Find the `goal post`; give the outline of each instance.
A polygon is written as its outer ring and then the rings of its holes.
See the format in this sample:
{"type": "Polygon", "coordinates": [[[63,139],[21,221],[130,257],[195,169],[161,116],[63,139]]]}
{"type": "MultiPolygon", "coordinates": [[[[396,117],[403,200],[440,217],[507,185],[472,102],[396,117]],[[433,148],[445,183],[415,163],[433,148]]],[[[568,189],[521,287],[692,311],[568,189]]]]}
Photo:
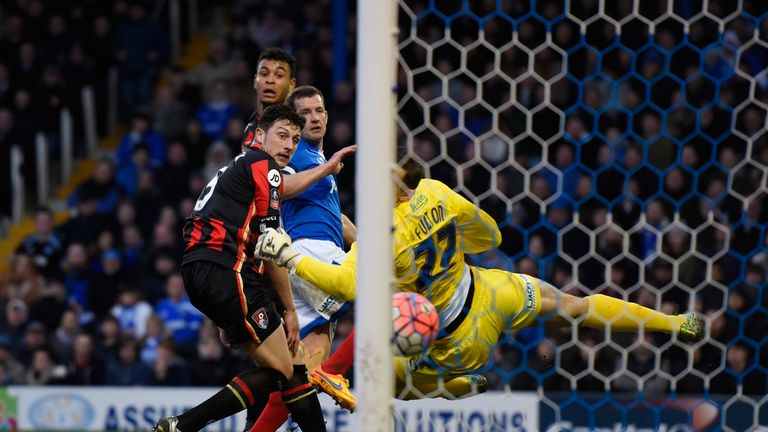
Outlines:
{"type": "Polygon", "coordinates": [[[390,341],[392,329],[391,320],[391,300],[393,277],[393,258],[390,232],[394,199],[392,172],[395,156],[395,97],[396,43],[397,31],[396,12],[397,2],[393,0],[374,1],[358,0],[357,67],[357,95],[356,106],[357,124],[356,141],[359,146],[356,154],[358,170],[356,176],[356,210],[359,246],[358,286],[355,310],[356,336],[355,388],[358,401],[357,430],[392,432],[393,361],[390,341]]]}

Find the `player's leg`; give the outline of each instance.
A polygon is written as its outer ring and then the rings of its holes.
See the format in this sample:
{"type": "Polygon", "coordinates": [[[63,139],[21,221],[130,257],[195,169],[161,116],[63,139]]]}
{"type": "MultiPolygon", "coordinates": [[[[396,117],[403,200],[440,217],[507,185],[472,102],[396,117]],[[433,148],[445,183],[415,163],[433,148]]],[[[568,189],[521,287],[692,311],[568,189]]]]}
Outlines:
{"type": "MultiPolygon", "coordinates": [[[[354,360],[355,336],[354,326],[352,330],[344,340],[336,349],[327,360],[324,361],[320,367],[320,371],[326,374],[334,374],[345,375],[352,365],[354,360]]],[[[314,368],[310,375],[314,375],[314,368]]]]}
{"type": "Polygon", "coordinates": [[[268,404],[254,424],[250,427],[250,431],[274,431],[288,419],[289,412],[284,395],[287,395],[287,400],[292,400],[294,393],[309,387],[309,381],[307,375],[307,370],[320,364],[327,356],[330,346],[330,323],[314,329],[302,339],[303,355],[298,354],[294,359],[294,386],[289,386],[282,392],[274,392],[270,395],[268,404]]]}
{"type": "Polygon", "coordinates": [[[677,333],[680,339],[686,341],[698,341],[704,337],[704,325],[694,313],[675,315],[669,315],[643,306],[639,304],[600,294],[591,295],[583,298],[564,293],[548,283],[529,276],[522,276],[536,282],[540,290],[541,304],[540,316],[552,316],[546,323],[550,326],[570,326],[573,319],[580,320],[578,325],[591,328],[602,329],[609,328],[615,331],[624,332],[638,331],[641,327],[648,331],[671,333],[677,333]]]}
{"type": "Polygon", "coordinates": [[[448,373],[441,378],[437,372],[426,367],[416,367],[412,364],[415,360],[402,357],[395,357],[395,398],[402,400],[413,400],[422,399],[426,397],[435,398],[457,399],[476,395],[487,391],[487,381],[485,377],[479,374],[456,375],[448,373]]]}

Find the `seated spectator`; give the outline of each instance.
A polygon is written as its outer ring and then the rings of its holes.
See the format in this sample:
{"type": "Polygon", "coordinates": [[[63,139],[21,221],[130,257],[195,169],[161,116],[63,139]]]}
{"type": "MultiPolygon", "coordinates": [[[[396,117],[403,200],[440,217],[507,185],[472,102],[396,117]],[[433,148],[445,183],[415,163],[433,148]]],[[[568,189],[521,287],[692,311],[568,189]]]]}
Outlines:
{"type": "Polygon", "coordinates": [[[171,343],[165,342],[158,347],[155,361],[152,369],[153,373],[150,384],[157,386],[188,386],[190,383],[190,372],[189,368],[184,360],[176,355],[171,343]]]}
{"type": "Polygon", "coordinates": [[[138,343],[133,338],[127,337],[120,343],[117,358],[109,360],[106,366],[106,375],[105,384],[115,386],[142,386],[150,384],[152,377],[152,370],[138,359],[138,343]]]}
{"type": "Polygon", "coordinates": [[[54,331],[59,324],[64,311],[71,305],[76,306],[76,303],[70,302],[63,280],[51,279],[47,285],[40,298],[29,306],[29,316],[32,321],[38,321],[44,324],[48,331],[54,331]]]}
{"type": "Polygon", "coordinates": [[[186,146],[181,141],[174,141],[170,143],[168,151],[168,162],[165,168],[159,173],[158,178],[159,182],[163,185],[163,189],[166,193],[167,200],[172,203],[177,203],[188,195],[188,189],[189,179],[192,171],[188,160],[189,156],[186,146]]]}
{"type": "Polygon", "coordinates": [[[31,385],[57,385],[66,384],[66,367],[56,363],[50,352],[44,349],[36,349],[33,353],[30,369],[27,372],[26,384],[31,385]]]}
{"type": "Polygon", "coordinates": [[[768,384],[768,380],[765,372],[753,367],[755,362],[754,358],[747,346],[742,343],[738,343],[728,348],[726,356],[726,367],[710,381],[710,391],[715,394],[729,395],[733,395],[739,392],[746,395],[752,395],[758,397],[765,396],[768,384]]]}
{"type": "Polygon", "coordinates": [[[165,287],[166,297],[158,302],[155,307],[156,312],[167,328],[172,334],[175,344],[179,347],[179,351],[183,353],[193,353],[194,351],[198,332],[203,320],[203,316],[190,302],[186,294],[182,278],[179,273],[175,273],[167,279],[165,287]]]}
{"type": "Polygon", "coordinates": [[[47,351],[49,349],[48,336],[47,330],[43,324],[33,320],[27,327],[23,342],[15,347],[16,349],[14,353],[15,357],[23,364],[28,365],[32,362],[35,351],[39,350],[43,350],[47,351]]]}
{"type": "Polygon", "coordinates": [[[173,90],[170,85],[162,85],[156,88],[154,100],[149,109],[149,116],[152,120],[152,128],[158,132],[163,137],[167,139],[181,136],[184,130],[185,124],[189,109],[185,104],[176,99],[173,90]]]}
{"type": "Polygon", "coordinates": [[[28,304],[38,299],[44,290],[45,283],[45,279],[39,272],[33,261],[33,257],[25,254],[17,254],[12,257],[12,261],[6,288],[7,294],[10,298],[17,298],[21,299],[28,304]]]}
{"type": "Polygon", "coordinates": [[[105,380],[105,361],[94,349],[94,344],[93,339],[88,333],[80,333],[74,338],[72,359],[67,364],[68,384],[73,385],[102,385],[105,380]]]}
{"type": "Polygon", "coordinates": [[[205,160],[205,164],[202,170],[202,176],[208,181],[214,177],[220,169],[228,164],[232,156],[229,147],[222,141],[216,141],[208,149],[205,160]]]}
{"type": "Polygon", "coordinates": [[[79,202],[87,198],[96,200],[96,212],[103,215],[113,213],[125,192],[115,180],[115,166],[111,159],[104,157],[98,160],[93,174],[91,178],[80,184],[68,199],[68,204],[70,208],[78,207],[79,202]]]}
{"type": "Polygon", "coordinates": [[[101,320],[110,310],[114,306],[118,296],[118,288],[121,283],[126,283],[130,282],[132,278],[122,270],[122,258],[120,252],[114,249],[103,252],[101,265],[103,269],[102,273],[94,276],[88,292],[88,300],[87,302],[89,311],[93,313],[96,320],[101,320]]]}
{"type": "Polygon", "coordinates": [[[8,338],[0,336],[0,385],[4,386],[16,384],[24,384],[26,380],[24,366],[15,359],[12,352],[12,347],[8,338]]]}
{"type": "Polygon", "coordinates": [[[164,138],[156,132],[152,130],[149,117],[144,113],[138,112],[131,117],[129,132],[119,142],[115,157],[118,168],[121,168],[130,163],[132,154],[135,147],[139,145],[143,145],[147,147],[149,152],[149,164],[154,168],[158,168],[164,165],[166,158],[166,147],[164,138]]]}
{"type": "Polygon", "coordinates": [[[40,207],[36,210],[35,217],[34,232],[25,238],[18,247],[16,252],[30,255],[42,275],[48,278],[58,275],[60,270],[60,262],[63,255],[63,244],[54,232],[54,214],[48,207],[40,207]]]}
{"type": "Polygon", "coordinates": [[[116,177],[117,184],[123,189],[128,197],[134,196],[138,190],[138,182],[140,173],[145,170],[151,170],[149,155],[149,149],[144,143],[140,142],[133,147],[131,153],[130,160],[119,168],[116,177]]]}
{"type": "MultiPolygon", "coordinates": [[[[614,390],[622,392],[636,392],[641,391],[645,394],[661,395],[667,393],[669,386],[669,381],[657,373],[659,369],[656,369],[656,354],[648,347],[653,347],[657,345],[654,341],[652,335],[645,335],[643,342],[638,345],[633,349],[629,350],[629,354],[625,365],[622,357],[617,358],[614,370],[623,370],[632,374],[631,376],[624,374],[615,379],[612,386],[614,390]]],[[[660,364],[660,370],[665,371],[670,371],[670,361],[666,358],[662,358],[660,364]]],[[[639,337],[634,337],[636,342],[639,337]]]]}
{"type": "Polygon", "coordinates": [[[156,360],[158,348],[168,337],[167,331],[162,320],[155,314],[152,314],[147,321],[147,327],[139,357],[146,365],[151,367],[156,360]]]}
{"type": "Polygon", "coordinates": [[[128,225],[123,228],[122,235],[122,243],[123,247],[122,251],[123,263],[123,267],[127,272],[137,268],[141,262],[144,249],[144,242],[140,229],[135,225],[128,225]]]}
{"type": "Polygon", "coordinates": [[[58,361],[67,362],[72,359],[74,340],[81,331],[79,314],[74,309],[67,309],[63,314],[61,318],[61,322],[57,329],[52,333],[50,345],[51,352],[58,361]]]}
{"type": "Polygon", "coordinates": [[[111,310],[112,315],[116,317],[119,323],[121,334],[139,340],[145,336],[147,320],[152,314],[152,307],[142,299],[139,290],[134,286],[127,286],[122,290],[118,296],[118,302],[111,310]]]}
{"type": "Polygon", "coordinates": [[[70,300],[76,303],[82,310],[88,310],[88,300],[89,292],[93,277],[88,264],[88,259],[85,245],[81,243],[71,243],[67,249],[67,253],[64,265],[64,283],[70,300]]]}
{"type": "Polygon", "coordinates": [[[206,386],[215,387],[222,386],[228,383],[231,378],[231,372],[235,363],[229,353],[223,347],[217,336],[201,336],[197,344],[197,358],[191,365],[192,384],[196,386],[206,386]]]}
{"type": "Polygon", "coordinates": [[[215,39],[210,42],[208,48],[208,56],[205,62],[188,71],[186,75],[189,83],[197,86],[207,92],[206,97],[210,97],[210,92],[213,85],[217,82],[223,82],[228,83],[232,81],[233,74],[233,70],[230,58],[230,53],[226,41],[222,39],[215,39]]]}
{"type": "Polygon", "coordinates": [[[175,253],[173,248],[166,247],[162,247],[157,249],[149,251],[144,271],[144,276],[140,280],[140,286],[145,298],[151,303],[155,303],[164,296],[166,283],[168,278],[177,271],[179,264],[176,259],[180,254],[175,253]]]}
{"type": "Polygon", "coordinates": [[[197,170],[202,168],[205,160],[206,150],[210,145],[212,141],[203,131],[202,126],[196,118],[188,118],[185,127],[184,134],[181,139],[187,149],[189,159],[190,169],[197,170]]]}
{"type": "Polygon", "coordinates": [[[9,346],[16,350],[22,345],[25,336],[28,323],[28,307],[26,303],[19,299],[12,299],[6,304],[5,313],[5,322],[0,325],[0,338],[7,340],[9,346]]]}
{"type": "Polygon", "coordinates": [[[203,130],[210,139],[215,140],[222,138],[226,129],[228,122],[232,119],[238,117],[240,113],[237,107],[232,102],[229,97],[229,90],[225,81],[217,80],[211,86],[207,102],[201,105],[197,110],[196,117],[200,122],[203,130]]]}
{"type": "Polygon", "coordinates": [[[58,233],[65,244],[69,244],[79,242],[90,244],[96,240],[98,233],[108,226],[107,218],[102,214],[98,213],[98,199],[93,190],[86,188],[79,193],[76,205],[75,215],[58,228],[58,233]]]}
{"type": "Polygon", "coordinates": [[[105,360],[116,359],[118,355],[120,340],[120,329],[118,320],[112,315],[108,314],[100,321],[97,331],[98,338],[97,343],[97,349],[99,353],[105,360]]]}

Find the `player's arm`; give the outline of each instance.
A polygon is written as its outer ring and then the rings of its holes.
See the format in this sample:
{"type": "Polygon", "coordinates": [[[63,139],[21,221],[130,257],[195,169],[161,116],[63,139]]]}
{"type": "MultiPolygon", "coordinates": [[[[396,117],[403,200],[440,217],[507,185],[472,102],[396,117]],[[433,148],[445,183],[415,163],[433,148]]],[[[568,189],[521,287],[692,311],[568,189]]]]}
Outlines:
{"type": "Polygon", "coordinates": [[[284,319],[287,327],[288,345],[292,354],[295,354],[300,341],[297,333],[296,338],[292,337],[291,327],[295,318],[297,318],[293,295],[290,287],[287,269],[272,262],[266,261],[264,269],[272,284],[285,310],[284,319]]]}
{"type": "Polygon", "coordinates": [[[268,229],[258,240],[256,246],[256,256],[267,261],[271,261],[277,265],[286,267],[303,279],[309,282],[329,295],[348,301],[354,299],[356,287],[357,259],[357,246],[354,242],[345,259],[338,265],[323,262],[295,251],[291,247],[290,237],[282,230],[268,229]]]}
{"type": "Polygon", "coordinates": [[[457,215],[457,224],[462,240],[462,248],[468,253],[479,253],[491,249],[500,245],[501,241],[501,234],[495,221],[490,215],[457,193],[451,191],[450,204],[457,215]]]}
{"type": "Polygon", "coordinates": [[[343,148],[337,152],[326,162],[309,169],[297,172],[290,165],[283,169],[283,173],[288,174],[284,176],[284,182],[282,200],[293,198],[303,192],[314,183],[323,178],[329,175],[334,175],[338,174],[343,166],[342,159],[355,151],[357,145],[352,145],[343,148]]]}
{"type": "Polygon", "coordinates": [[[343,214],[341,215],[342,223],[342,237],[345,244],[350,246],[356,242],[357,236],[357,229],[353,222],[345,215],[343,214]]]}

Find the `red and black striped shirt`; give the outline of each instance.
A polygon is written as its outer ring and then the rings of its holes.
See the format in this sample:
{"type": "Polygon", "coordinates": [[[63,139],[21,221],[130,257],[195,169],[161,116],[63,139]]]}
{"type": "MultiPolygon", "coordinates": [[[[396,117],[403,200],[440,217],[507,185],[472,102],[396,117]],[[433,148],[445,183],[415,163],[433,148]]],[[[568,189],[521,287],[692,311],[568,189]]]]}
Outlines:
{"type": "Polygon", "coordinates": [[[273,158],[263,151],[256,149],[248,149],[236,157],[225,167],[219,170],[217,174],[207,185],[196,202],[193,212],[186,220],[183,231],[185,246],[183,264],[198,260],[212,261],[233,269],[238,272],[246,265],[254,264],[253,254],[256,241],[259,235],[267,228],[278,228],[280,223],[280,197],[282,193],[282,176],[280,168],[273,158]]]}

